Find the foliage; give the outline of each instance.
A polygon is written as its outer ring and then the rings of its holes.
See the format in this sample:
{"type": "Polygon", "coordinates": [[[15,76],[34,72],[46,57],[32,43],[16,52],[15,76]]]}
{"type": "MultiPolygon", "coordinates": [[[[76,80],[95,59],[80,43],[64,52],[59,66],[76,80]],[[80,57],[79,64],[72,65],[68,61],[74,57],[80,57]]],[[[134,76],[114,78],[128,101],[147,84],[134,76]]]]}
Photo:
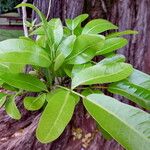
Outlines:
{"type": "Polygon", "coordinates": [[[10,11],[14,11],[14,7],[21,2],[19,1],[21,0],[17,1],[19,0],[1,0],[0,3],[0,13],[2,13],[10,11]]]}
{"type": "Polygon", "coordinates": [[[125,56],[114,53],[120,48],[121,48],[127,44],[127,40],[121,36],[128,34],[136,34],[137,32],[129,30],[121,32],[116,32],[112,34],[104,36],[103,33],[108,30],[117,29],[117,27],[107,20],[101,19],[92,20],[83,27],[81,24],[89,15],[85,14],[81,15],[72,20],[68,19],[66,21],[66,26],[63,26],[59,18],[51,19],[48,23],[40,11],[32,5],[23,3],[17,7],[26,6],[33,8],[39,15],[42,21],[41,26],[35,29],[31,34],[38,35],[35,41],[30,38],[12,39],[0,42],[0,82],[2,86],[13,90],[12,94],[0,93],[0,106],[3,106],[8,114],[15,119],[20,119],[21,116],[15,103],[15,99],[17,96],[26,92],[36,92],[38,96],[36,97],[26,97],[23,102],[26,109],[32,111],[42,109],[43,111],[36,131],[36,135],[39,141],[43,143],[48,143],[58,138],[64,130],[71,119],[75,108],[79,101],[83,101],[85,107],[91,116],[95,119],[105,135],[110,138],[112,137],[128,150],[148,150],[150,146],[150,115],[146,112],[118,101],[115,99],[102,93],[100,90],[105,89],[110,91],[110,92],[119,94],[128,98],[128,99],[149,110],[150,108],[150,76],[136,70],[129,64],[125,62],[125,56]],[[23,67],[28,64],[32,66],[34,70],[27,73],[23,73],[23,67]],[[93,58],[97,56],[101,56],[104,58],[99,62],[95,62],[93,58]]]}

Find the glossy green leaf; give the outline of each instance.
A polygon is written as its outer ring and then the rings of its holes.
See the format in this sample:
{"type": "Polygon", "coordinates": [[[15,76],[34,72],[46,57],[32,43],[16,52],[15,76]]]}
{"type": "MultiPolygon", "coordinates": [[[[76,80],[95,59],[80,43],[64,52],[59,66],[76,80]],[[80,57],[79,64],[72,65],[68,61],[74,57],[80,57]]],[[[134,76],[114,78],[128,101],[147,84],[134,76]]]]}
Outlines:
{"type": "Polygon", "coordinates": [[[107,140],[112,140],[112,136],[105,130],[97,123],[97,127],[100,132],[102,133],[103,137],[107,140]]]}
{"type": "Polygon", "coordinates": [[[0,78],[6,83],[17,88],[18,88],[29,91],[35,92],[46,91],[47,89],[45,84],[37,78],[31,75],[27,74],[16,74],[6,73],[2,75],[1,74],[0,78]]]}
{"type": "Polygon", "coordinates": [[[81,71],[92,66],[92,64],[90,63],[86,63],[84,64],[74,65],[72,69],[72,74],[71,72],[73,78],[73,76],[74,76],[81,71]]]}
{"type": "Polygon", "coordinates": [[[72,35],[68,37],[62,41],[57,50],[57,56],[55,60],[54,69],[55,71],[62,65],[65,60],[65,59],[69,54],[70,56],[71,51],[72,52],[74,44],[74,42],[76,38],[76,36],[72,35]]]}
{"type": "Polygon", "coordinates": [[[46,19],[44,15],[38,8],[33,5],[29,3],[21,3],[17,5],[16,8],[23,7],[28,7],[34,10],[39,16],[43,23],[47,22],[46,21],[46,19]]]}
{"type": "Polygon", "coordinates": [[[25,97],[24,100],[24,105],[27,110],[33,111],[38,110],[44,105],[46,98],[46,94],[42,94],[37,97],[25,97]]]}
{"type": "Polygon", "coordinates": [[[101,33],[108,30],[114,29],[118,29],[118,27],[114,25],[110,22],[106,20],[102,19],[97,19],[93,20],[86,24],[84,28],[83,29],[82,34],[94,34],[101,33]]]}
{"type": "Polygon", "coordinates": [[[101,47],[103,48],[99,50],[95,53],[98,55],[101,55],[109,53],[119,49],[125,46],[126,44],[127,46],[128,41],[124,38],[109,38],[111,39],[106,39],[103,47],[101,47]]]}
{"type": "Polygon", "coordinates": [[[12,96],[8,98],[5,104],[5,109],[8,115],[12,118],[18,120],[21,118],[21,115],[15,103],[15,97],[12,96]]]}
{"type": "Polygon", "coordinates": [[[43,143],[48,143],[58,138],[64,130],[67,125],[71,119],[74,111],[75,105],[75,101],[77,97],[77,96],[73,94],[69,91],[62,89],[58,89],[58,91],[50,97],[50,100],[48,100],[48,103],[40,119],[37,130],[36,131],[36,135],[39,141],[43,143]]]}
{"type": "Polygon", "coordinates": [[[95,66],[90,67],[83,70],[77,74],[76,75],[72,80],[72,88],[74,88],[80,85],[85,85],[98,84],[114,82],[119,81],[128,77],[132,72],[132,66],[129,64],[128,64],[121,62],[116,62],[118,63],[107,64],[103,64],[103,63],[95,65],[95,66]]]}
{"type": "Polygon", "coordinates": [[[51,19],[48,23],[48,28],[47,26],[48,34],[50,34],[52,43],[56,46],[58,46],[62,39],[63,35],[63,27],[60,19],[58,18],[54,18],[56,19],[51,19]]]}
{"type": "Polygon", "coordinates": [[[66,19],[66,23],[67,27],[71,30],[73,30],[79,25],[86,19],[87,19],[89,15],[87,14],[83,14],[78,16],[72,20],[70,19],[66,19]]]}
{"type": "Polygon", "coordinates": [[[0,75],[6,72],[15,73],[20,73],[24,71],[24,66],[26,65],[22,64],[18,64],[6,63],[0,63],[0,75]]]}
{"type": "Polygon", "coordinates": [[[106,58],[105,58],[98,63],[97,64],[111,65],[111,64],[119,62],[125,62],[125,56],[120,54],[117,54],[110,56],[106,58]]]}
{"type": "Polygon", "coordinates": [[[91,94],[84,100],[84,104],[86,108],[93,118],[98,122],[101,127],[105,130],[117,141],[126,149],[129,150],[149,150],[150,144],[150,114],[147,113],[139,109],[120,102],[111,97],[100,94],[91,94]]]}
{"type": "Polygon", "coordinates": [[[95,93],[99,94],[103,94],[102,91],[98,90],[100,89],[95,89],[87,88],[83,90],[81,94],[85,96],[87,96],[91,94],[97,94],[95,93]]]}
{"type": "Polygon", "coordinates": [[[7,40],[0,42],[0,63],[2,62],[16,64],[28,64],[35,65],[43,67],[49,67],[51,63],[48,55],[45,51],[34,42],[30,40],[20,39],[11,39],[7,40]]]}
{"type": "Polygon", "coordinates": [[[130,30],[126,30],[124,31],[112,33],[106,36],[106,38],[112,38],[121,36],[125,35],[134,34],[138,34],[138,31],[130,30]]]}
{"type": "Polygon", "coordinates": [[[72,64],[82,64],[87,62],[91,60],[95,55],[97,50],[98,50],[103,46],[105,37],[100,35],[82,35],[78,36],[75,42],[73,51],[72,52],[68,57],[66,61],[67,63],[72,64]]]}
{"type": "Polygon", "coordinates": [[[150,76],[144,73],[137,70],[134,70],[134,71],[127,79],[114,83],[110,85],[108,90],[113,93],[121,95],[136,103],[141,106],[149,110],[150,110],[150,76]]]}
{"type": "Polygon", "coordinates": [[[6,96],[8,96],[4,93],[0,93],[0,108],[3,106],[6,100],[6,96]]]}
{"type": "Polygon", "coordinates": [[[18,91],[20,90],[8,84],[4,83],[2,84],[2,88],[6,89],[4,90],[14,91],[18,91]]]}

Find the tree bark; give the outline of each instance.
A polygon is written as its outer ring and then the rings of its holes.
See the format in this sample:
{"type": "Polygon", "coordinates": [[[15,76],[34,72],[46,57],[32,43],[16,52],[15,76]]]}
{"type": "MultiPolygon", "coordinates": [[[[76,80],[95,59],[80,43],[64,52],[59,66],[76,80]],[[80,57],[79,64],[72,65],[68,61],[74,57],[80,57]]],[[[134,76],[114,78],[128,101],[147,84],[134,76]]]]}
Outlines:
{"type": "MultiPolygon", "coordinates": [[[[107,141],[105,140],[99,131],[97,131],[96,124],[94,120],[88,115],[85,109],[81,103],[77,106],[72,119],[62,135],[55,141],[49,144],[42,144],[37,141],[35,137],[35,129],[37,125],[40,116],[40,112],[28,112],[23,108],[21,99],[26,95],[17,98],[17,102],[21,110],[23,118],[19,121],[16,121],[11,119],[5,114],[4,110],[0,110],[0,150],[6,149],[9,150],[38,150],[102,150],[124,150],[121,146],[113,140],[107,141]],[[89,138],[87,140],[86,137],[88,133],[89,138]]],[[[126,36],[129,40],[129,45],[119,51],[127,57],[127,61],[132,64],[136,68],[150,74],[150,40],[150,11],[149,13],[150,1],[148,0],[111,0],[52,0],[50,13],[49,18],[60,17],[64,21],[65,18],[73,18],[78,15],[82,13],[88,13],[91,17],[88,19],[99,18],[104,18],[109,20],[119,26],[119,30],[131,29],[139,31],[139,35],[126,36]]],[[[34,4],[47,16],[49,0],[34,0],[34,4]]],[[[35,18],[37,14],[33,13],[33,18],[35,18]]],[[[121,99],[121,97],[116,97],[121,99]]]]}

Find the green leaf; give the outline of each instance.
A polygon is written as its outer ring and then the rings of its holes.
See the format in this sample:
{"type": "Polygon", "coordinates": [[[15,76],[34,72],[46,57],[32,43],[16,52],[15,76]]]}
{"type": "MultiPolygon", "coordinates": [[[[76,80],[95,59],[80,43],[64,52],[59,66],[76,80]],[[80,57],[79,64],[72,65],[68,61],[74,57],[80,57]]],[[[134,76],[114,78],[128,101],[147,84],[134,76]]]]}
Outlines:
{"type": "Polygon", "coordinates": [[[128,77],[132,72],[132,66],[129,64],[128,64],[121,62],[113,63],[112,61],[112,64],[103,64],[101,63],[91,67],[85,69],[81,71],[74,77],[73,76],[72,83],[72,89],[80,85],[85,85],[98,84],[114,82],[119,81],[128,77]]]}
{"type": "Polygon", "coordinates": [[[64,62],[66,57],[72,52],[74,44],[74,42],[76,38],[76,36],[72,35],[68,37],[62,41],[57,50],[57,56],[55,60],[54,69],[55,71],[59,69],[59,68],[63,63],[64,62]]]}
{"type": "Polygon", "coordinates": [[[27,110],[33,111],[38,110],[44,105],[46,97],[46,94],[42,94],[37,97],[25,97],[24,100],[24,105],[27,110]]]}
{"type": "Polygon", "coordinates": [[[28,64],[35,65],[43,67],[49,67],[51,63],[48,55],[45,51],[45,50],[40,47],[34,42],[30,40],[20,39],[11,39],[7,40],[0,42],[0,62],[2,62],[16,64],[20,65],[21,64],[28,64]]]}
{"type": "Polygon", "coordinates": [[[110,92],[121,95],[136,103],[141,106],[149,110],[150,110],[150,76],[144,73],[134,69],[134,71],[127,79],[111,84],[108,89],[110,92]]]}
{"type": "Polygon", "coordinates": [[[106,36],[106,38],[110,38],[117,37],[125,35],[134,34],[138,34],[138,31],[128,30],[126,30],[124,31],[112,33],[106,36]]]}
{"type": "Polygon", "coordinates": [[[73,77],[78,73],[83,70],[92,66],[92,64],[90,63],[86,63],[84,64],[74,65],[72,69],[72,74],[71,72],[72,75],[71,76],[73,77]]]}
{"type": "Polygon", "coordinates": [[[3,93],[0,93],[0,108],[3,106],[6,100],[7,94],[3,93]]]}
{"type": "Polygon", "coordinates": [[[95,55],[97,50],[98,50],[103,46],[105,37],[100,35],[81,35],[79,36],[78,36],[75,42],[73,51],[72,52],[67,58],[66,62],[70,64],[82,64],[87,62],[92,59],[95,55]]]}
{"type": "Polygon", "coordinates": [[[8,115],[12,118],[18,120],[21,118],[21,115],[15,103],[15,97],[12,96],[8,98],[5,104],[5,109],[8,115]]]}
{"type": "Polygon", "coordinates": [[[105,58],[98,63],[97,64],[111,65],[111,64],[119,62],[125,62],[125,56],[120,54],[117,54],[113,55],[109,57],[105,58]]]}
{"type": "Polygon", "coordinates": [[[6,72],[15,73],[20,73],[24,71],[24,66],[26,65],[22,64],[18,64],[6,63],[0,63],[0,75],[6,72]]]}
{"type": "Polygon", "coordinates": [[[29,3],[22,3],[18,4],[15,8],[24,7],[28,7],[34,10],[39,16],[43,23],[47,22],[46,21],[46,19],[44,15],[38,8],[33,5],[29,3]]]}
{"type": "Polygon", "coordinates": [[[86,24],[84,28],[83,29],[82,34],[94,34],[101,33],[108,30],[114,29],[118,29],[118,27],[114,25],[110,22],[106,20],[102,19],[97,19],[93,20],[86,24]]]}
{"type": "Polygon", "coordinates": [[[37,78],[31,75],[27,74],[16,74],[6,73],[2,75],[1,74],[0,78],[6,83],[17,88],[19,88],[25,90],[34,92],[47,91],[46,85],[41,81],[37,78]]]}
{"type": "Polygon", "coordinates": [[[101,47],[103,48],[99,50],[95,53],[98,55],[101,55],[109,53],[119,49],[125,46],[126,44],[127,46],[128,41],[124,38],[109,38],[111,39],[106,39],[103,47],[101,47]]]}
{"type": "Polygon", "coordinates": [[[58,18],[54,18],[56,19],[51,19],[48,23],[48,28],[47,26],[48,34],[50,34],[52,42],[52,44],[53,44],[57,47],[61,41],[63,37],[63,27],[60,19],[58,18]]]}
{"type": "Polygon", "coordinates": [[[112,136],[105,130],[97,123],[98,130],[102,133],[103,137],[107,140],[111,140],[112,138],[112,136]]]}
{"type": "Polygon", "coordinates": [[[14,91],[18,91],[18,89],[8,84],[4,83],[2,84],[2,88],[6,89],[4,90],[14,91]]]}
{"type": "Polygon", "coordinates": [[[48,101],[48,103],[40,119],[37,130],[36,131],[36,135],[39,141],[43,143],[48,143],[58,138],[64,130],[67,125],[71,119],[74,111],[75,105],[75,103],[77,96],[73,94],[68,90],[69,91],[62,89],[58,89],[56,93],[52,95],[48,101]]]}
{"type": "Polygon", "coordinates": [[[120,102],[111,97],[100,94],[92,94],[88,96],[86,100],[84,100],[84,104],[87,110],[91,115],[99,124],[102,128],[108,132],[114,139],[122,145],[125,149],[130,150],[149,150],[150,144],[150,115],[147,113],[139,109],[120,102]]]}
{"type": "Polygon", "coordinates": [[[71,30],[75,30],[73,29],[77,28],[77,26],[81,24],[83,21],[87,19],[89,15],[87,14],[83,14],[78,16],[72,20],[70,19],[66,19],[66,23],[67,27],[71,30]]]}
{"type": "Polygon", "coordinates": [[[85,96],[87,96],[91,94],[97,93],[98,94],[103,94],[102,91],[101,91],[97,89],[95,89],[87,88],[83,90],[81,94],[85,96]]]}

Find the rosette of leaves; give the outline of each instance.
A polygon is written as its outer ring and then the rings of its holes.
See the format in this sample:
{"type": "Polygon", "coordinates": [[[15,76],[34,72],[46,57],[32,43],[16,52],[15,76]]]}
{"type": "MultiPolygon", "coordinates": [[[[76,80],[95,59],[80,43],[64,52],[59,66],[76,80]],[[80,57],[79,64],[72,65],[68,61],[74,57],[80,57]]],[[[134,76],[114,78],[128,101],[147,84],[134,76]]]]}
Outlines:
{"type": "Polygon", "coordinates": [[[36,97],[25,97],[23,102],[26,109],[30,111],[35,111],[40,109],[43,111],[36,130],[36,136],[39,141],[43,143],[48,143],[58,138],[64,130],[71,119],[75,108],[79,101],[82,101],[89,114],[94,118],[103,133],[108,136],[113,138],[117,141],[125,148],[129,150],[149,150],[150,144],[150,117],[149,113],[129,105],[123,103],[111,97],[104,94],[99,90],[104,89],[110,92],[124,96],[138,105],[150,111],[150,76],[142,72],[135,69],[129,64],[125,62],[125,56],[114,53],[119,49],[127,45],[128,41],[122,36],[128,34],[137,34],[137,32],[130,30],[103,35],[103,33],[109,30],[119,29],[117,27],[107,20],[101,19],[95,19],[83,26],[81,24],[88,16],[87,14],[83,14],[73,19],[66,19],[66,26],[63,26],[59,18],[55,18],[47,21],[41,12],[31,4],[24,3],[17,6],[18,7],[25,6],[34,9],[39,15],[41,19],[41,26],[34,30],[31,34],[37,35],[36,40],[22,37],[18,39],[11,39],[0,42],[0,83],[2,87],[14,91],[9,94],[0,93],[0,106],[5,108],[8,115],[15,119],[20,119],[21,115],[15,103],[15,97],[25,92],[36,92],[38,96],[36,97]],[[33,71],[28,73],[23,73],[23,67],[28,64],[32,66],[33,71]],[[101,56],[104,58],[99,62],[94,62],[95,56],[101,56]]]}

